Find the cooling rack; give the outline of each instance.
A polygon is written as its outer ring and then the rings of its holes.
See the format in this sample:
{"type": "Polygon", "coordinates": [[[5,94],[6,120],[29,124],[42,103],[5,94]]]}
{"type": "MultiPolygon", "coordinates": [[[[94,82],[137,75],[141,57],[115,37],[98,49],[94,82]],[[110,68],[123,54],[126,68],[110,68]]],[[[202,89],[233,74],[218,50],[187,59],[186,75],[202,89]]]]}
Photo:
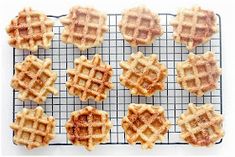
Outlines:
{"type": "MultiPolygon", "coordinates": [[[[57,19],[63,16],[47,16],[56,21],[53,30],[55,35],[50,49],[46,50],[39,48],[38,52],[34,54],[38,57],[42,59],[47,58],[51,58],[53,63],[53,70],[57,73],[58,77],[56,83],[56,87],[59,91],[59,96],[50,95],[42,106],[47,114],[55,117],[57,123],[56,126],[56,137],[49,145],[71,145],[66,136],[66,131],[64,127],[65,123],[70,116],[71,112],[82,108],[88,105],[107,111],[113,124],[113,127],[110,132],[110,140],[106,144],[127,144],[124,132],[121,126],[121,120],[124,115],[126,115],[128,106],[131,103],[142,103],[160,105],[165,109],[167,118],[170,120],[172,125],[163,141],[156,144],[187,144],[180,139],[180,130],[176,123],[177,119],[181,113],[185,111],[189,102],[199,105],[206,103],[212,103],[217,111],[222,114],[222,77],[220,77],[218,88],[214,91],[206,94],[202,97],[197,97],[182,89],[176,82],[176,63],[183,61],[187,58],[189,51],[186,50],[184,45],[175,43],[172,37],[172,28],[169,23],[175,15],[168,13],[160,13],[161,23],[165,33],[150,46],[140,46],[136,48],[131,48],[129,44],[123,39],[118,27],[118,23],[121,18],[121,14],[108,14],[108,18],[107,18],[109,30],[105,35],[104,41],[100,47],[88,49],[88,50],[82,53],[74,46],[71,44],[64,44],[60,38],[63,28],[57,19]],[[115,88],[109,92],[106,100],[100,104],[93,101],[81,102],[78,97],[70,96],[66,90],[65,83],[67,80],[66,70],[69,68],[73,68],[73,63],[74,59],[82,55],[86,55],[90,59],[95,53],[99,53],[102,57],[103,61],[111,65],[114,72],[112,79],[115,88]],[[129,90],[120,85],[119,77],[122,72],[119,65],[120,61],[127,60],[130,54],[141,50],[146,55],[157,54],[159,61],[167,66],[168,70],[168,76],[166,80],[166,86],[165,90],[150,97],[134,96],[130,94],[129,90]]],[[[211,51],[215,52],[217,61],[222,68],[221,20],[219,15],[217,14],[218,31],[209,42],[206,43],[197,47],[193,52],[197,54],[201,54],[207,51],[211,51]]],[[[24,107],[33,108],[37,106],[37,105],[31,102],[23,102],[17,99],[18,93],[13,89],[13,121],[15,118],[16,113],[24,107]]],[[[29,51],[13,49],[13,70],[15,64],[24,60],[25,57],[29,54],[33,54],[29,51]]],[[[221,139],[217,144],[221,142],[221,139]]]]}

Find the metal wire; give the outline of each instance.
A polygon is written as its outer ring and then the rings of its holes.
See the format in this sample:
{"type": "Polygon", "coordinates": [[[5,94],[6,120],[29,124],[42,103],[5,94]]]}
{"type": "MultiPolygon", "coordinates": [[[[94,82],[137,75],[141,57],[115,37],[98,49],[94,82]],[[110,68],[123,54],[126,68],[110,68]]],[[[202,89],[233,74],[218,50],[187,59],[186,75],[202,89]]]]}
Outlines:
{"type": "MultiPolygon", "coordinates": [[[[181,113],[185,111],[189,102],[195,103],[198,105],[206,103],[210,103],[214,104],[216,110],[222,114],[222,76],[219,81],[220,86],[213,92],[208,93],[201,97],[196,97],[181,88],[176,82],[176,75],[175,66],[177,62],[183,61],[186,59],[189,52],[186,50],[184,45],[178,44],[172,39],[172,27],[168,24],[175,15],[166,13],[160,13],[161,23],[165,33],[150,46],[140,46],[135,49],[130,47],[128,43],[123,38],[117,25],[121,18],[121,14],[108,14],[108,22],[109,30],[105,35],[104,41],[100,47],[88,49],[85,53],[80,52],[74,45],[61,42],[60,36],[63,28],[57,19],[62,16],[48,16],[56,21],[53,30],[55,35],[50,50],[45,50],[40,48],[37,53],[33,53],[26,51],[13,49],[13,67],[17,62],[21,62],[29,54],[33,54],[42,59],[47,58],[51,58],[53,63],[53,69],[58,75],[56,83],[56,88],[60,91],[58,96],[51,95],[42,106],[47,114],[55,117],[57,123],[56,128],[56,138],[52,141],[50,145],[71,145],[66,136],[66,131],[64,127],[65,122],[68,120],[71,112],[82,108],[88,105],[107,111],[113,124],[110,134],[110,141],[104,144],[127,144],[124,132],[121,126],[121,119],[126,114],[128,105],[131,103],[142,103],[160,105],[165,109],[167,117],[171,122],[172,126],[168,132],[166,137],[162,142],[156,144],[187,144],[179,138],[180,130],[176,123],[177,119],[181,113]],[[74,59],[82,55],[86,55],[90,59],[96,53],[100,53],[104,62],[110,64],[113,68],[114,74],[111,81],[115,84],[114,89],[110,91],[106,100],[100,104],[90,100],[86,102],[81,102],[78,97],[70,96],[67,92],[65,85],[67,79],[66,70],[73,67],[73,63],[74,59]],[[130,94],[129,90],[120,85],[119,77],[122,72],[119,66],[119,62],[123,60],[127,60],[131,53],[137,52],[140,51],[147,55],[154,53],[158,55],[159,61],[168,67],[168,76],[166,82],[166,88],[163,92],[157,93],[151,97],[134,96],[130,94]]],[[[198,46],[193,53],[201,54],[207,51],[214,51],[221,68],[222,67],[221,28],[221,20],[219,15],[217,15],[218,26],[219,30],[208,43],[198,46]]],[[[23,102],[17,99],[18,93],[13,89],[13,121],[14,121],[16,113],[24,107],[33,108],[37,106],[37,105],[31,102],[23,102]]],[[[216,142],[220,143],[221,141],[216,142]]]]}

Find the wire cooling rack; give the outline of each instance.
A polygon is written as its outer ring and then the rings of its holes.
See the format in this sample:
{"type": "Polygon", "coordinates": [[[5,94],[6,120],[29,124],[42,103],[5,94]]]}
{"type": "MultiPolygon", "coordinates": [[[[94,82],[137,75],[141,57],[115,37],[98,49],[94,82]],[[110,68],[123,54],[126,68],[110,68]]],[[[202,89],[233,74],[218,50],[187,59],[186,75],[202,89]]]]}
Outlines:
{"type": "MultiPolygon", "coordinates": [[[[57,123],[56,126],[56,137],[49,145],[69,145],[71,144],[67,138],[64,126],[69,117],[71,112],[78,110],[88,105],[107,111],[113,124],[110,134],[110,140],[106,144],[127,144],[124,132],[121,126],[121,120],[124,115],[126,115],[128,106],[131,103],[142,103],[160,105],[165,109],[167,118],[170,120],[172,125],[165,138],[162,142],[156,144],[187,144],[180,139],[180,130],[176,123],[177,119],[181,113],[185,111],[189,102],[194,103],[198,105],[206,103],[212,103],[217,111],[222,114],[222,77],[220,77],[218,89],[212,92],[207,93],[202,97],[197,97],[182,89],[176,82],[176,63],[183,61],[187,58],[188,52],[183,45],[175,43],[172,37],[172,28],[169,23],[175,15],[167,13],[160,13],[161,23],[165,33],[150,46],[140,46],[134,49],[124,40],[117,25],[121,18],[121,14],[108,14],[108,22],[109,30],[105,35],[104,42],[100,47],[88,49],[86,52],[81,53],[74,45],[61,42],[60,36],[63,28],[59,22],[58,18],[64,16],[47,16],[55,20],[55,25],[53,29],[55,35],[50,50],[45,50],[41,48],[34,55],[42,59],[47,58],[51,58],[53,63],[53,69],[58,75],[56,83],[56,88],[60,91],[58,96],[50,95],[42,106],[47,114],[55,117],[57,123]],[[67,80],[66,70],[69,68],[73,68],[73,63],[74,59],[82,55],[86,55],[90,59],[96,53],[100,53],[104,62],[110,64],[113,68],[114,74],[111,81],[114,83],[114,89],[109,92],[106,100],[100,104],[93,101],[81,102],[78,97],[70,96],[66,90],[65,83],[67,80]],[[130,94],[129,90],[120,85],[119,77],[122,72],[119,65],[120,61],[127,60],[130,54],[141,50],[146,55],[157,54],[160,62],[166,65],[169,73],[166,82],[166,86],[165,90],[150,97],[134,96],[130,94]]],[[[211,51],[215,52],[218,63],[222,66],[221,37],[221,20],[219,15],[217,15],[218,31],[209,42],[199,46],[193,51],[197,54],[201,54],[207,51],[211,51]]],[[[18,93],[14,89],[13,94],[13,121],[15,118],[16,113],[24,107],[29,108],[35,108],[37,105],[31,102],[23,102],[17,99],[18,93]]],[[[26,56],[32,52],[13,49],[13,66],[18,62],[23,61],[26,56]]],[[[222,140],[217,142],[218,145],[222,140]]]]}

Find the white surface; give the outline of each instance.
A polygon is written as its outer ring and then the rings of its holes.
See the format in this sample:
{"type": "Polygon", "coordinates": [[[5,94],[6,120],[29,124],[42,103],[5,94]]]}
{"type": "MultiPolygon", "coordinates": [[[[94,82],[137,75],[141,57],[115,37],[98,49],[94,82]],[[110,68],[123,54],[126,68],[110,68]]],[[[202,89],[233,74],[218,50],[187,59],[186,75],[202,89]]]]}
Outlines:
{"type": "Polygon", "coordinates": [[[234,38],[234,23],[232,15],[234,15],[233,4],[223,1],[219,3],[214,1],[191,1],[187,0],[183,1],[177,0],[179,1],[133,1],[129,2],[107,1],[99,1],[99,5],[96,1],[58,1],[40,0],[42,1],[27,1],[23,0],[19,1],[13,1],[9,0],[0,5],[1,6],[0,15],[0,31],[1,39],[0,37],[1,61],[1,80],[0,89],[1,105],[1,150],[4,155],[40,155],[44,154],[61,155],[112,155],[116,154],[135,155],[214,155],[228,155],[232,152],[233,142],[235,138],[234,131],[234,120],[233,112],[235,108],[234,101],[232,96],[235,92],[233,83],[234,77],[234,70],[233,66],[235,66],[234,59],[234,46],[233,42],[234,38]],[[89,5],[109,13],[120,13],[125,8],[131,7],[143,4],[152,9],[158,12],[169,12],[174,13],[179,7],[190,7],[195,4],[203,6],[205,8],[211,9],[220,14],[222,19],[223,65],[223,111],[225,120],[224,123],[225,136],[222,144],[217,145],[210,148],[196,148],[188,145],[184,146],[180,145],[172,145],[168,146],[164,145],[156,145],[153,150],[147,151],[142,150],[139,146],[132,146],[126,145],[120,146],[108,145],[98,146],[93,152],[88,152],[82,148],[78,148],[73,146],[53,146],[36,149],[32,151],[28,151],[21,147],[13,146],[12,139],[12,132],[9,126],[12,120],[12,90],[10,87],[9,83],[12,76],[12,48],[7,45],[7,36],[5,32],[5,28],[12,17],[16,16],[20,9],[26,6],[32,6],[34,9],[43,11],[47,14],[58,15],[67,13],[70,7],[75,4],[89,5]]]}

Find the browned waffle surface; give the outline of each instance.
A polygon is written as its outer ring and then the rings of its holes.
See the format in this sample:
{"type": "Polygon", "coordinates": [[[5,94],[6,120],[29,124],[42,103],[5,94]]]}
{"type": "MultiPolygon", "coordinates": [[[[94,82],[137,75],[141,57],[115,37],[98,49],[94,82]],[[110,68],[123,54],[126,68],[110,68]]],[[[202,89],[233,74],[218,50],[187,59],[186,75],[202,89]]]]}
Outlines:
{"type": "Polygon", "coordinates": [[[93,8],[77,6],[73,6],[70,10],[69,14],[66,16],[61,18],[61,23],[63,24],[64,28],[63,32],[61,36],[61,40],[66,43],[70,43],[75,45],[82,51],[92,47],[98,46],[103,42],[104,34],[108,29],[107,25],[106,24],[106,19],[107,15],[93,8]]]}
{"type": "Polygon", "coordinates": [[[177,122],[181,129],[181,137],[187,142],[193,145],[198,146],[208,146],[213,145],[216,141],[221,139],[223,137],[224,133],[222,129],[222,123],[223,119],[221,115],[216,113],[213,108],[213,105],[209,104],[206,104],[198,107],[194,104],[190,103],[187,110],[182,114],[180,116],[177,122]]]}
{"type": "Polygon", "coordinates": [[[216,31],[217,33],[216,20],[215,13],[211,11],[207,10],[201,9],[201,7],[194,7],[190,9],[181,9],[177,14],[174,20],[170,22],[173,27],[173,37],[175,41],[181,43],[185,44],[187,49],[191,50],[197,46],[208,41],[212,36],[216,31]]]}
{"type": "Polygon", "coordinates": [[[19,93],[18,98],[23,101],[28,100],[34,101],[35,102],[39,104],[42,104],[46,99],[49,93],[56,94],[58,94],[58,92],[54,85],[57,78],[57,74],[51,70],[51,63],[52,65],[51,59],[47,58],[45,60],[41,60],[36,57],[37,56],[30,55],[28,56],[27,56],[23,62],[17,63],[15,65],[15,73],[11,81],[11,85],[15,90],[20,92],[19,93]]]}
{"type": "Polygon", "coordinates": [[[128,107],[128,112],[126,116],[122,118],[122,126],[125,132],[126,138],[128,142],[128,143],[133,144],[140,142],[142,146],[142,148],[147,149],[151,149],[157,141],[162,140],[167,132],[170,126],[170,123],[166,118],[164,114],[164,110],[161,106],[157,106],[142,104],[130,104],[128,107]]]}
{"type": "Polygon", "coordinates": [[[39,46],[43,47],[43,48],[47,49],[50,47],[52,38],[53,38],[54,34],[52,31],[53,27],[53,22],[44,14],[38,11],[33,10],[30,8],[24,8],[23,10],[19,12],[18,16],[11,20],[11,21],[9,25],[6,29],[7,32],[9,36],[9,44],[13,47],[20,49],[24,49],[32,51],[37,51],[39,46]]]}
{"type": "Polygon", "coordinates": [[[101,57],[101,56],[97,54],[96,53],[91,60],[89,60],[84,56],[78,57],[80,58],[75,59],[74,64],[74,69],[68,69],[67,74],[68,72],[69,78],[70,77],[66,84],[69,94],[77,96],[81,97],[80,98],[80,100],[85,101],[89,99],[93,99],[96,101],[103,101],[107,96],[107,92],[112,89],[113,85],[111,81],[111,76],[112,78],[113,71],[111,66],[102,62],[101,57]]]}
{"type": "Polygon", "coordinates": [[[10,127],[14,130],[14,134],[13,141],[17,144],[21,145],[25,145],[27,149],[31,149],[42,146],[48,145],[48,144],[55,136],[54,132],[55,126],[55,120],[52,116],[48,116],[42,112],[44,112],[44,110],[40,107],[35,108],[37,109],[29,109],[23,108],[23,110],[17,113],[16,117],[15,122],[10,125],[10,127]]]}
{"type": "Polygon", "coordinates": [[[105,142],[109,139],[109,133],[112,126],[112,124],[110,120],[109,121],[108,113],[104,111],[99,110],[90,106],[88,106],[80,110],[72,112],[71,116],[67,122],[65,126],[65,127],[67,131],[67,135],[72,144],[85,146],[84,147],[89,151],[93,149],[98,144],[105,142]]]}
{"type": "Polygon", "coordinates": [[[180,85],[181,87],[198,96],[203,96],[206,92],[215,90],[217,88],[217,84],[219,77],[221,74],[221,69],[217,64],[217,62],[215,56],[213,52],[207,52],[204,54],[200,55],[196,55],[192,53],[190,53],[187,60],[186,61],[177,63],[177,68],[176,66],[177,74],[177,81],[180,85]]]}
{"type": "Polygon", "coordinates": [[[127,10],[123,12],[121,21],[120,21],[119,25],[120,31],[122,34],[124,39],[133,47],[135,47],[139,45],[148,45],[153,43],[156,38],[161,36],[163,33],[163,31],[160,25],[160,19],[158,15],[152,12],[152,11],[145,7],[136,7],[127,10]]]}
{"type": "Polygon", "coordinates": [[[127,61],[124,61],[120,62],[120,66],[123,70],[123,72],[120,77],[120,83],[124,86],[131,90],[131,94],[136,95],[149,96],[153,95],[156,91],[160,91],[164,90],[164,81],[167,75],[167,68],[162,64],[158,61],[157,56],[153,54],[147,57],[144,56],[142,52],[136,52],[138,53],[133,53],[127,61]]]}

